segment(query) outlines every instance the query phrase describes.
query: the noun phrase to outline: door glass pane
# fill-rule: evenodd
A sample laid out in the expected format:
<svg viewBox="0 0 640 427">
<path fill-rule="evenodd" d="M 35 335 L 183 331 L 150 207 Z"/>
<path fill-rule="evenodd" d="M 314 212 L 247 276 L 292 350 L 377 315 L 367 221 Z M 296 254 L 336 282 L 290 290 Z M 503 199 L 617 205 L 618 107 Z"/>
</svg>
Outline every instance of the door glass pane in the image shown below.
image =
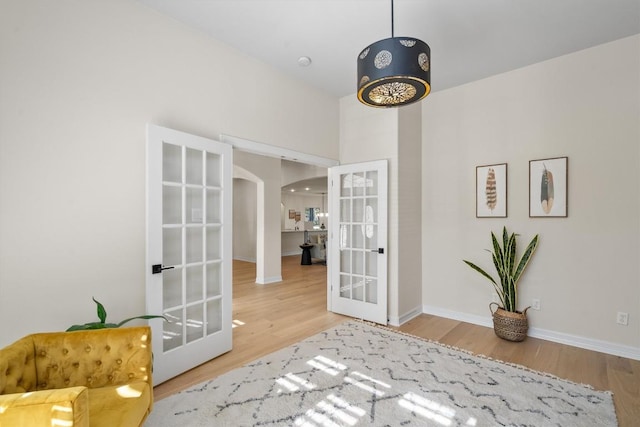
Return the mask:
<svg viewBox="0 0 640 427">
<path fill-rule="evenodd" d="M 221 258 L 222 237 L 221 228 L 219 227 L 207 227 L 207 250 L 206 257 L 207 261 L 218 260 Z"/>
<path fill-rule="evenodd" d="M 360 222 L 364 222 L 365 216 L 365 200 L 363 199 L 353 199 L 353 222 L 360 223 Z"/>
<path fill-rule="evenodd" d="M 184 321 L 182 314 L 182 308 L 168 312 L 164 313 L 165 317 L 169 320 L 166 322 L 162 322 L 163 326 L 163 350 L 166 351 L 182 346 L 183 327 Z"/>
<path fill-rule="evenodd" d="M 365 262 L 366 260 L 365 269 L 365 275 L 371 277 L 377 277 L 377 264 L 379 256 L 377 252 L 366 252 Z"/>
<path fill-rule="evenodd" d="M 216 262 L 207 264 L 207 275 L 206 273 L 207 281 L 207 285 L 206 297 L 208 298 L 221 295 L 222 269 L 221 264 Z"/>
<path fill-rule="evenodd" d="M 222 299 L 215 299 L 207 302 L 207 336 L 222 330 Z"/>
<path fill-rule="evenodd" d="M 186 188 L 186 223 L 203 223 L 203 192 L 202 188 Z"/>
<path fill-rule="evenodd" d="M 181 148 L 182 147 L 171 144 L 163 143 L 163 181 L 178 183 L 182 183 L 182 171 Z"/>
<path fill-rule="evenodd" d="M 217 154 L 207 152 L 206 157 L 206 186 L 222 187 L 222 177 L 221 156 Z"/>
<path fill-rule="evenodd" d="M 163 262 L 165 266 L 173 266 L 182 264 L 182 232 L 181 228 L 163 228 Z"/>
<path fill-rule="evenodd" d="M 360 173 L 356 173 L 352 175 L 353 177 L 353 184 L 352 182 L 353 189 L 353 195 L 354 197 L 359 196 L 363 196 L 365 193 L 365 184 L 366 186 L 365 178 L 365 174 L 366 173 L 362 172 Z"/>
<path fill-rule="evenodd" d="M 203 162 L 202 151 L 189 148 L 186 149 L 186 184 L 194 184 L 203 185 Z"/>
<path fill-rule="evenodd" d="M 345 298 L 349 298 L 350 300 L 351 294 L 351 288 L 350 284 L 351 276 L 349 275 L 341 274 L 340 277 L 340 297 Z"/>
<path fill-rule="evenodd" d="M 366 249 L 371 250 L 373 249 L 376 250 L 378 249 L 378 226 L 376 225 L 367 225 L 366 227 L 366 231 L 369 235 L 365 240 Z"/>
<path fill-rule="evenodd" d="M 352 272 L 353 274 L 362 275 L 364 274 L 364 256 L 362 251 L 352 251 Z"/>
<path fill-rule="evenodd" d="M 366 297 L 365 302 L 376 304 L 377 302 L 377 279 L 372 278 L 368 278 L 367 280 L 366 291 Z"/>
<path fill-rule="evenodd" d="M 179 268 L 164 270 L 162 273 L 163 301 L 163 310 L 173 308 L 182 304 L 182 269 Z"/>
<path fill-rule="evenodd" d="M 203 256 L 202 227 L 187 227 L 186 230 L 186 262 L 189 263 L 203 262 Z"/>
<path fill-rule="evenodd" d="M 352 247 L 355 248 L 364 248 L 364 232 L 365 230 L 364 225 L 356 225 L 352 227 L 353 234 L 352 235 Z"/>
<path fill-rule="evenodd" d="M 181 188 L 176 186 L 171 186 L 163 185 L 163 213 L 162 224 L 182 224 L 182 213 Z"/>
<path fill-rule="evenodd" d="M 218 224 L 221 222 L 222 214 L 221 212 L 222 208 L 221 199 L 222 197 L 220 189 L 207 189 L 206 194 L 207 194 L 206 201 L 207 218 L 206 221 L 209 224 Z"/>
<path fill-rule="evenodd" d="M 378 221 L 377 215 L 378 209 L 378 198 L 367 198 L 366 203 L 364 215 L 365 222 L 370 223 L 377 223 Z"/>
<path fill-rule="evenodd" d="M 349 199 L 344 199 L 340 200 L 340 219 L 339 217 L 340 222 L 350 222 L 352 221 L 351 216 L 351 200 Z"/>
<path fill-rule="evenodd" d="M 186 311 L 187 313 L 187 342 L 192 342 L 203 337 L 203 330 L 204 321 L 203 314 L 204 304 L 200 303 L 192 306 L 187 307 Z"/>
<path fill-rule="evenodd" d="M 368 171 L 366 175 L 367 177 L 366 195 L 377 195 L 378 193 L 378 175 L 377 171 Z"/>
<path fill-rule="evenodd" d="M 361 277 L 352 276 L 352 299 L 354 300 L 363 301 L 364 299 L 364 285 L 363 278 Z"/>
<path fill-rule="evenodd" d="M 186 272 L 186 302 L 190 303 L 204 299 L 203 298 L 203 266 L 201 265 L 187 267 Z"/>
<path fill-rule="evenodd" d="M 351 226 L 345 224 L 341 224 L 340 227 L 340 234 L 339 239 L 340 237 L 339 245 L 340 249 L 346 249 L 351 247 L 351 239 L 349 231 L 350 231 Z"/>
<path fill-rule="evenodd" d="M 340 187 L 340 196 L 343 197 L 351 197 L 352 175 L 350 174 L 342 174 L 340 177 L 341 182 Z"/>
<path fill-rule="evenodd" d="M 351 271 L 351 251 L 346 250 L 342 250 L 341 252 L 340 250 L 340 271 L 346 273 L 350 273 Z"/>
</svg>

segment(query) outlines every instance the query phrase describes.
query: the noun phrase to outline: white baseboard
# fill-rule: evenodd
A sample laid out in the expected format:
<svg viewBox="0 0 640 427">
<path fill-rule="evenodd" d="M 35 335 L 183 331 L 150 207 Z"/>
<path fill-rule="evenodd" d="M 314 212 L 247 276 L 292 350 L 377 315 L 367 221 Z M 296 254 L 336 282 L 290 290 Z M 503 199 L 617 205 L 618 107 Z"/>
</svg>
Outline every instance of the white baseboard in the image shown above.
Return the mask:
<svg viewBox="0 0 640 427">
<path fill-rule="evenodd" d="M 636 360 L 640 360 L 640 348 L 574 335 L 538 328 L 529 328 L 528 336 L 590 350 L 623 357 Z M 422 309 L 423 313 L 451 319 L 492 328 L 494 324 L 490 316 L 480 316 L 449 310 L 427 305 L 423 305 Z"/>
<path fill-rule="evenodd" d="M 280 282 L 283 280 L 281 276 L 275 276 L 271 277 L 264 278 L 260 277 L 257 277 L 255 283 L 260 284 L 268 284 Z"/>
<path fill-rule="evenodd" d="M 391 326 L 398 327 L 405 323 L 422 314 L 422 308 L 418 306 L 403 315 L 399 316 L 389 316 L 388 323 Z"/>
<path fill-rule="evenodd" d="M 295 250 L 293 251 L 282 252 L 281 255 L 282 256 L 286 256 L 301 255 L 301 250 Z"/>
<path fill-rule="evenodd" d="M 256 259 L 254 258 L 249 258 L 238 256 L 234 256 L 233 259 L 236 260 L 253 263 L 256 263 Z"/>
</svg>

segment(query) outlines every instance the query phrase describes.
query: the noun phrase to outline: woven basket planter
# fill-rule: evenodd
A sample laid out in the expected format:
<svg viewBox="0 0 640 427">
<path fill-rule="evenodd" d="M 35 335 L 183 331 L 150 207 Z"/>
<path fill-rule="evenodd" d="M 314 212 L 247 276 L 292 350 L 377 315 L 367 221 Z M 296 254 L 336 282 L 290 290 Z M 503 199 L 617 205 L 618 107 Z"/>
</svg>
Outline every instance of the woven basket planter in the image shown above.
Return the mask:
<svg viewBox="0 0 640 427">
<path fill-rule="evenodd" d="M 489 306 L 492 313 L 495 334 L 501 338 L 510 341 L 518 342 L 522 341 L 526 338 L 528 329 L 528 323 L 526 313 L 529 307 L 526 308 L 522 313 L 518 312 L 510 312 L 503 309 L 496 303 L 491 303 Z M 494 312 L 492 305 L 494 305 L 497 307 Z"/>
</svg>

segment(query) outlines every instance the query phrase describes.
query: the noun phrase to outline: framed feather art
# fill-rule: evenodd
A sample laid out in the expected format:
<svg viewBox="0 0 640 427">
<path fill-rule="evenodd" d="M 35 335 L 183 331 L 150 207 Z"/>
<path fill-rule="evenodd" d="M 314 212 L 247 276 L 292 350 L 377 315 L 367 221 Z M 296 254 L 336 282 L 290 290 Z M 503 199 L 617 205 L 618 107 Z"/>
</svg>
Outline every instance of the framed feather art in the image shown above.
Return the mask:
<svg viewBox="0 0 640 427">
<path fill-rule="evenodd" d="M 529 161 L 529 217 L 568 217 L 568 157 L 553 158 L 534 160 Z"/>
<path fill-rule="evenodd" d="M 507 217 L 507 162 L 501 164 L 485 165 L 476 167 L 476 218 L 503 218 Z"/>
</svg>

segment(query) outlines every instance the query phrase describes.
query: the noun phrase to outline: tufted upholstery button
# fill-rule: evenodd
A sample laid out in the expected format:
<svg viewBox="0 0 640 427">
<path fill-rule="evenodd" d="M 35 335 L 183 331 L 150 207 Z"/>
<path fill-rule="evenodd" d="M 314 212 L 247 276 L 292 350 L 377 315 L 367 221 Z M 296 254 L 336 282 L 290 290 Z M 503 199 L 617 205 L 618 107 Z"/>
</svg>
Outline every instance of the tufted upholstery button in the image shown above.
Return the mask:
<svg viewBox="0 0 640 427">
<path fill-rule="evenodd" d="M 113 381 L 113 375 L 108 375 L 108 379 L 109 381 Z"/>
<path fill-rule="evenodd" d="M 65 385 L 71 384 L 70 383 L 70 378 L 69 380 L 68 378 L 64 380 Z"/>
<path fill-rule="evenodd" d="M 135 375 L 133 373 L 129 373 L 128 376 L 129 379 L 133 379 Z"/>
<path fill-rule="evenodd" d="M 88 384 L 91 384 L 93 382 L 93 378 L 91 377 L 87 377 L 87 380 L 86 380 Z"/>
<path fill-rule="evenodd" d="M 102 361 L 100 360 L 98 360 L 95 362 L 97 366 L 101 366 L 102 365 Z"/>
<path fill-rule="evenodd" d="M 106 345 L 105 348 L 106 351 L 110 351 L 111 349 L 112 348 L 108 345 Z"/>
<path fill-rule="evenodd" d="M 78 363 L 80 362 L 75 362 L 71 365 L 75 368 L 78 368 L 80 364 Z"/>
<path fill-rule="evenodd" d="M 67 355 L 69 352 L 69 350 L 65 348 L 63 350 L 62 348 L 62 353 L 63 355 Z"/>
<path fill-rule="evenodd" d="M 58 369 L 58 365 L 56 364 L 55 364 L 50 367 L 54 370 L 57 370 Z"/>
<path fill-rule="evenodd" d="M 39 354 L 41 357 L 45 357 L 47 353 L 46 352 L 45 350 L 41 350 L 39 353 Z"/>
<path fill-rule="evenodd" d="M 122 360 L 121 359 L 117 359 L 116 362 L 118 365 L 122 364 Z"/>
<path fill-rule="evenodd" d="M 41 384 L 40 382 L 40 388 L 46 388 L 47 384 L 46 382 L 42 382 Z"/>
<path fill-rule="evenodd" d="M 85 350 L 86 352 L 90 352 L 91 351 L 91 347 L 90 346 L 86 346 Z"/>
</svg>

